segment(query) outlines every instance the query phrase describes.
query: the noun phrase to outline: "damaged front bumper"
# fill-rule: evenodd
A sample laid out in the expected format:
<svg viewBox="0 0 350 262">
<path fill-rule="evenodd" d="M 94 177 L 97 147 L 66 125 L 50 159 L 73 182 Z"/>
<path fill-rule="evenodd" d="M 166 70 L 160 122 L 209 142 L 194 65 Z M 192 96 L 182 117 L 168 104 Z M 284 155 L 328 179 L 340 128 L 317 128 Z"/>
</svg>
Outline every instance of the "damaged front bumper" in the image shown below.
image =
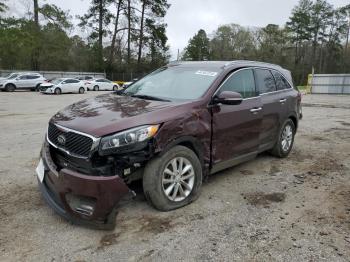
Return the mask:
<svg viewBox="0 0 350 262">
<path fill-rule="evenodd" d="M 116 207 L 119 201 L 124 197 L 132 193 L 121 178 L 118 176 L 92 176 L 86 175 L 64 168 L 58 171 L 57 167 L 51 158 L 49 144 L 45 141 L 41 152 L 41 156 L 43 167 L 43 177 L 38 178 L 39 187 L 43 197 L 49 206 L 50 206 L 60 215 L 73 223 L 89 226 L 100 229 L 112 229 L 115 227 L 116 213 Z"/>
</svg>

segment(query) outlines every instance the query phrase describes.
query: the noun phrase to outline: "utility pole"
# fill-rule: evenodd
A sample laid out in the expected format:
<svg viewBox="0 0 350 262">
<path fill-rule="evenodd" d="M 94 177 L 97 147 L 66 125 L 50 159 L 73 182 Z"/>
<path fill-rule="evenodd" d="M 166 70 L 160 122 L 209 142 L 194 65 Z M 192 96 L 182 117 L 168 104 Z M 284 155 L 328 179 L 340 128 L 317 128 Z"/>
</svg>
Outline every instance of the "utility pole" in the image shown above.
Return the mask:
<svg viewBox="0 0 350 262">
<path fill-rule="evenodd" d="M 177 53 L 177 61 L 179 61 L 180 53 L 178 48 Z"/>
</svg>

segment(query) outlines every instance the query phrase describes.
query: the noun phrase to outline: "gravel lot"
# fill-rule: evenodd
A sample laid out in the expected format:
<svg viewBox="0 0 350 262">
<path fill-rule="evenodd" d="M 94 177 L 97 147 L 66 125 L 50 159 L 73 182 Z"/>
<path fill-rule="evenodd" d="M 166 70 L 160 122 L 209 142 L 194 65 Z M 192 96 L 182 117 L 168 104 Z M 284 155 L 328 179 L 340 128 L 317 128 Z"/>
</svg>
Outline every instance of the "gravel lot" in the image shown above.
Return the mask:
<svg viewBox="0 0 350 262">
<path fill-rule="evenodd" d="M 96 96 L 95 91 L 82 95 L 47 96 L 29 92 L 2 93 L 0 95 L 0 126 L 1 130 L 0 153 L 0 261 L 174 261 L 214 260 L 227 261 L 237 260 L 254 261 L 350 261 L 350 96 L 307 95 L 303 97 L 304 107 L 304 118 L 300 124 L 293 151 L 287 159 L 279 159 L 263 154 L 254 160 L 211 176 L 203 185 L 202 193 L 197 201 L 186 207 L 175 211 L 164 213 L 152 209 L 141 194 L 135 199 L 122 202 L 117 219 L 117 228 L 113 231 L 99 231 L 73 225 L 60 218 L 44 203 L 37 189 L 35 170 L 41 145 L 49 117 L 61 108 L 86 97 Z"/>
</svg>

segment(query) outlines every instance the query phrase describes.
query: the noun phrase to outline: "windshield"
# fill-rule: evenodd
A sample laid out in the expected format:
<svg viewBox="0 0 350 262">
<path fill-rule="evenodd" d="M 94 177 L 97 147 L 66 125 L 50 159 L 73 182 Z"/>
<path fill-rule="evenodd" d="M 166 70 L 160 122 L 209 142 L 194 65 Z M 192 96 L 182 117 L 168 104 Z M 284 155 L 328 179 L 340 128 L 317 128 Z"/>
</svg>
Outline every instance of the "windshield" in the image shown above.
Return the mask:
<svg viewBox="0 0 350 262">
<path fill-rule="evenodd" d="M 57 78 L 59 79 L 55 79 L 50 82 L 55 85 L 56 85 L 60 83 L 63 79 Z"/>
<path fill-rule="evenodd" d="M 8 79 L 12 79 L 16 78 L 19 74 L 11 74 L 7 76 Z"/>
<path fill-rule="evenodd" d="M 154 72 L 143 78 L 126 89 L 124 93 L 127 95 L 136 96 L 148 96 L 171 100 L 192 100 L 201 97 L 213 82 L 218 74 L 219 69 L 207 71 L 199 68 L 185 67 L 174 66 L 170 67 L 164 67 Z"/>
</svg>

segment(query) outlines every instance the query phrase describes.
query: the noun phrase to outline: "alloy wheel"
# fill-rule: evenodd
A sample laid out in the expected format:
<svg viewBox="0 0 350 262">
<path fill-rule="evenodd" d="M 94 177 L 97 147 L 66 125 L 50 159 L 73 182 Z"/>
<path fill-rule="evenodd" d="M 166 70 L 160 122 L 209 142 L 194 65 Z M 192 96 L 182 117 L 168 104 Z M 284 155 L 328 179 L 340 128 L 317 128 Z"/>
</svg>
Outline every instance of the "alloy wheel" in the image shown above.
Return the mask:
<svg viewBox="0 0 350 262">
<path fill-rule="evenodd" d="M 184 200 L 188 196 L 189 196 L 193 189 L 194 185 L 195 176 L 194 169 L 191 163 L 187 158 L 183 157 L 176 157 L 169 161 L 166 166 L 163 172 L 162 179 L 162 188 L 164 193 L 170 201 L 178 202 Z"/>
<path fill-rule="evenodd" d="M 288 124 L 284 127 L 282 134 L 281 144 L 282 148 L 283 151 L 286 152 L 290 149 L 292 143 L 293 137 L 293 131 L 292 127 Z"/>
</svg>

